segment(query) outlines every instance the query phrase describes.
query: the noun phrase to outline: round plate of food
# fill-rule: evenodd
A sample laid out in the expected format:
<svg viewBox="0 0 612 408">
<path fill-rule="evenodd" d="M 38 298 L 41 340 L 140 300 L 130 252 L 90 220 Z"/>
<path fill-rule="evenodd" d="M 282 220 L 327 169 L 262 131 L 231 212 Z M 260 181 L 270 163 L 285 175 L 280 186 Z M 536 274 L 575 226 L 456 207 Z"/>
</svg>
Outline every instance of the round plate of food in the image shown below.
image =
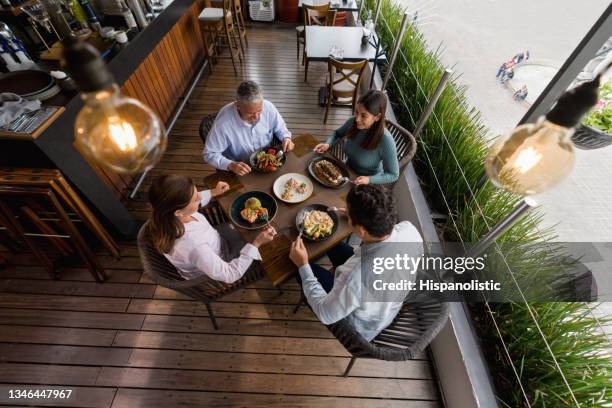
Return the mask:
<svg viewBox="0 0 612 408">
<path fill-rule="evenodd" d="M 282 149 L 274 147 L 267 147 L 255 152 L 251 155 L 249 161 L 251 168 L 259 172 L 266 173 L 275 172 L 286 163 L 286 157 Z"/>
<path fill-rule="evenodd" d="M 258 229 L 265 226 L 275 218 L 278 208 L 277 203 L 273 196 L 267 193 L 259 191 L 253 191 L 242 194 L 236 198 L 230 207 L 230 217 L 233 223 L 241 228 L 250 229 Z"/>
<path fill-rule="evenodd" d="M 296 226 L 298 231 L 302 231 L 302 236 L 307 239 L 313 241 L 324 241 L 333 235 L 337 231 L 339 220 L 338 216 L 335 212 L 327 210 L 327 206 L 320 204 L 307 205 L 299 211 L 296 217 Z"/>
<path fill-rule="evenodd" d="M 312 159 L 308 162 L 307 169 L 313 178 L 325 187 L 339 189 L 349 182 L 349 172 L 346 166 L 341 161 L 329 156 L 319 156 Z"/>
<path fill-rule="evenodd" d="M 313 184 L 307 176 L 297 173 L 287 173 L 277 178 L 273 186 L 273 191 L 277 198 L 285 202 L 293 204 L 302 202 L 309 198 L 312 195 L 314 188 Z"/>
</svg>

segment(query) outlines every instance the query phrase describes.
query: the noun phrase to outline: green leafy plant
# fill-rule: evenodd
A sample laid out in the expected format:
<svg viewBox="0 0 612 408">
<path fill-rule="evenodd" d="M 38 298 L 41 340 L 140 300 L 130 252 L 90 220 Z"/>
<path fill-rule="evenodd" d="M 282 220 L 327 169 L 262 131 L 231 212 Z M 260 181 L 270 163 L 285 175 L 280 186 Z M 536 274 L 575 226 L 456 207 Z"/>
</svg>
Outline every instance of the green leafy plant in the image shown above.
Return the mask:
<svg viewBox="0 0 612 408">
<path fill-rule="evenodd" d="M 576 407 L 575 398 L 580 407 L 610 407 L 612 403 L 609 372 L 612 363 L 609 352 L 609 344 L 599 325 L 609 324 L 609 319 L 596 320 L 590 310 L 595 306 L 584 303 L 554 302 L 540 303 L 515 302 L 491 304 L 490 310 L 480 304 L 473 305 L 474 315 L 484 348 L 493 370 L 500 402 L 511 408 L 527 406 L 520 385 L 524 386 L 527 399 L 532 407 Z M 481 120 L 480 113 L 466 102 L 466 88 L 458 83 L 458 77 L 454 75 L 440 97 L 418 140 L 418 149 L 413 162 L 430 205 L 439 212 L 448 214 L 449 219 L 442 232 L 442 239 L 450 241 L 476 242 L 494 225 L 512 210 L 520 198 L 487 184 L 476 191 L 475 186 L 482 171 L 488 143 L 488 131 Z M 551 288 L 561 287 L 554 279 L 571 272 L 573 261 L 566 258 L 562 248 L 548 242 L 554 237 L 554 231 L 541 229 L 541 214 L 533 214 L 521 220 L 498 240 L 507 264 L 499 268 L 499 276 L 512 274 L 523 292 L 529 296 L 531 287 L 543 283 Z M 404 36 L 387 90 L 398 120 L 408 129 L 414 129 L 444 70 L 439 58 L 440 50 L 429 51 L 424 35 L 414 26 L 409 26 Z M 390 50 L 401 25 L 402 8 L 390 0 L 382 0 L 382 7 L 376 30 L 385 49 Z M 365 0 L 367 9 L 374 10 L 375 0 Z M 503 344 L 508 349 L 511 362 L 506 356 Z M 499 334 L 493 323 L 493 317 L 499 325 Z M 518 369 L 519 381 L 513 371 L 513 366 Z M 389 68 L 382 66 L 383 73 Z"/>
<path fill-rule="evenodd" d="M 582 123 L 585 125 L 595 128 L 608 134 L 612 134 L 612 81 L 607 81 L 600 89 L 599 95 L 600 99 L 595 107 L 584 119 Z"/>
</svg>

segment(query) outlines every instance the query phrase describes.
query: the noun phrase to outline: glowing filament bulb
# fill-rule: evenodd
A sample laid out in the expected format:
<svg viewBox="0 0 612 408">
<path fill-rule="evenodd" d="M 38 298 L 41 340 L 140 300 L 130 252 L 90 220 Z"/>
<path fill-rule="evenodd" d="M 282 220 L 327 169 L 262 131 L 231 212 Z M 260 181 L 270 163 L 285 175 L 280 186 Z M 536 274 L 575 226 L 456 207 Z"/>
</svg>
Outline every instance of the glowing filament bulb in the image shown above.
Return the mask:
<svg viewBox="0 0 612 408">
<path fill-rule="evenodd" d="M 520 151 L 514 163 L 514 167 L 522 174 L 526 173 L 536 165 L 543 157 L 542 153 L 538 152 L 533 146 L 529 146 L 528 148 Z"/>
<path fill-rule="evenodd" d="M 137 146 L 137 141 L 135 133 L 133 127 L 129 123 L 122 121 L 118 118 L 111 118 L 109 121 L 109 128 L 112 139 L 123 152 L 134 150 Z"/>
</svg>

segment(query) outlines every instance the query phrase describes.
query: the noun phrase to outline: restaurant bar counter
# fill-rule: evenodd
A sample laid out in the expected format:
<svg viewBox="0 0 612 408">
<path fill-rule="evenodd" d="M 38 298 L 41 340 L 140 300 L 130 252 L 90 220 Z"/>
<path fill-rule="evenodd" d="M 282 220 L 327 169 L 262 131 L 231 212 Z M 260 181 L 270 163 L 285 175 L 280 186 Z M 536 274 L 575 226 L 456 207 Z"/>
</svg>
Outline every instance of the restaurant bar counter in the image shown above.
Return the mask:
<svg viewBox="0 0 612 408">
<path fill-rule="evenodd" d="M 166 125 L 171 121 L 193 79 L 203 68 L 205 53 L 199 27 L 198 16 L 204 6 L 204 0 L 175 0 L 119 53 L 109 62 L 108 66 L 123 94 L 140 100 L 154 110 Z M 124 236 L 135 236 L 139 225 L 124 205 L 130 188 L 134 183 L 134 177 L 116 173 L 89 162 L 77 149 L 74 142 L 74 127 L 75 119 L 83 104 L 79 94 L 67 100 L 62 114 L 41 133 L 31 137 L 18 139 L 0 135 L 0 162 L 1 166 L 49 168 L 58 168 L 97 213 L 101 220 L 113 231 Z"/>
</svg>

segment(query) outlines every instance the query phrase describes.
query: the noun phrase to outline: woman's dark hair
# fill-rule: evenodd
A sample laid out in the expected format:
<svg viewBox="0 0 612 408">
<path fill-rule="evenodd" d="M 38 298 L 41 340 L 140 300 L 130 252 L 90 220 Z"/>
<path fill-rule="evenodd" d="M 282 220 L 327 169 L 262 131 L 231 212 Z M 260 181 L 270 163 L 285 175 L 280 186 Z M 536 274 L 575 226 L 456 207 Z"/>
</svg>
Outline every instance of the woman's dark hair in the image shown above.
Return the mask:
<svg viewBox="0 0 612 408">
<path fill-rule="evenodd" d="M 385 124 L 385 117 L 387 105 L 387 100 L 385 95 L 383 92 L 376 90 L 370 90 L 359 98 L 357 103 L 362 105 L 371 115 L 381 115 L 381 118 L 368 129 L 367 135 L 361 145 L 362 148 L 368 150 L 372 150 L 377 147 L 384 134 Z M 355 138 L 359 130 L 357 127 L 356 121 L 354 121 L 352 125 L 346 133 L 347 138 L 351 139 Z"/>
<path fill-rule="evenodd" d="M 184 234 L 184 224 L 175 216 L 175 211 L 185 208 L 191 201 L 193 197 L 195 184 L 191 178 L 179 175 L 162 175 L 153 181 L 148 193 L 149 202 L 152 206 L 152 213 L 149 219 L 148 228 L 151 238 L 151 242 L 157 250 L 163 253 L 169 253 L 172 249 L 176 240 Z"/>
<path fill-rule="evenodd" d="M 369 234 L 375 237 L 383 237 L 391 233 L 397 221 L 397 217 L 394 199 L 390 190 L 382 186 L 378 185 L 365 184 L 354 186 L 349 192 L 347 196 L 347 207 L 348 215 L 353 225 L 359 225 L 366 229 Z"/>
</svg>

